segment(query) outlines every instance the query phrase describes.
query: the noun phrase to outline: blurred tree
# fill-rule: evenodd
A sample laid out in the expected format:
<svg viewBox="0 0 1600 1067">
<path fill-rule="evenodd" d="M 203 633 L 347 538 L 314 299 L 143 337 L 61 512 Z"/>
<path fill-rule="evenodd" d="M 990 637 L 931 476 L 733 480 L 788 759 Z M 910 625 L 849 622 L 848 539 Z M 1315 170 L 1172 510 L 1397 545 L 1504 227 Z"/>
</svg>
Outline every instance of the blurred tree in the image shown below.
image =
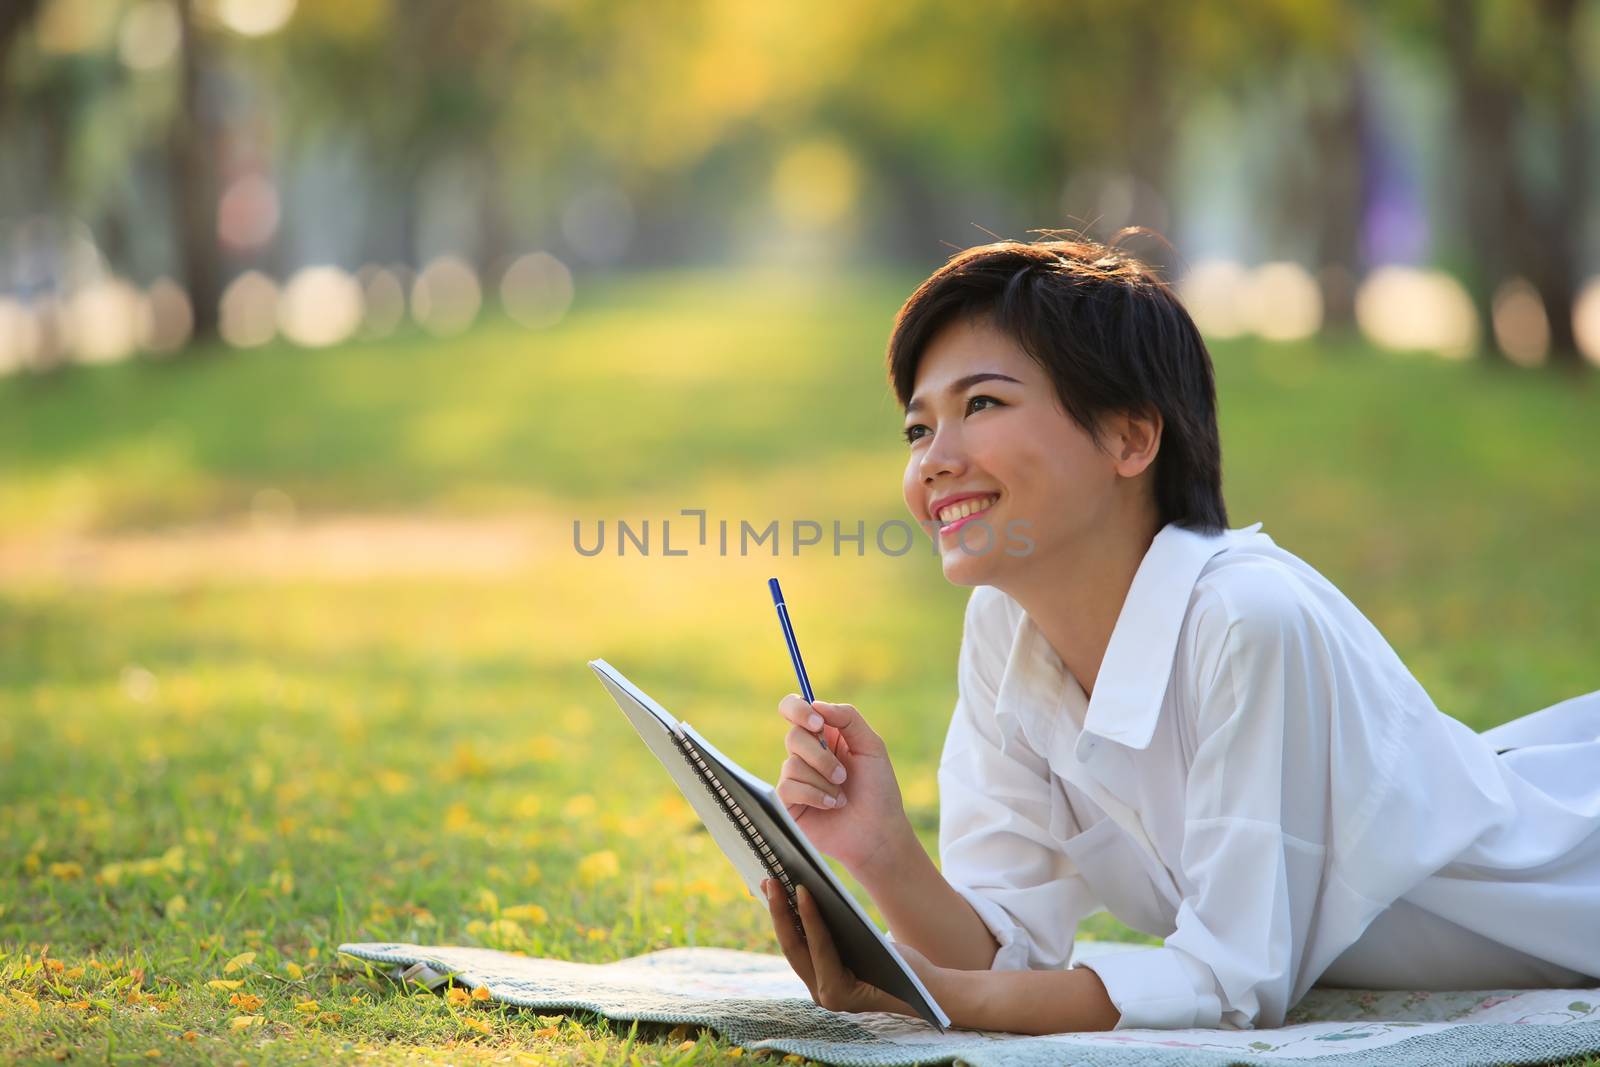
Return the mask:
<svg viewBox="0 0 1600 1067">
<path fill-rule="evenodd" d="M 367 258 L 399 260 L 415 265 L 430 252 L 418 227 L 430 175 L 446 167 L 468 179 L 466 212 L 476 219 L 458 252 L 488 268 L 515 251 L 528 201 L 547 195 L 550 175 L 567 169 L 578 157 L 578 131 L 589 122 L 597 139 L 604 116 L 578 109 L 582 68 L 600 61 L 606 50 L 604 5 L 534 7 L 505 0 L 486 0 L 464 5 L 425 0 L 361 0 L 347 4 L 307 6 L 298 14 L 282 44 L 277 87 L 288 111 L 291 148 L 314 143 L 325 134 L 355 139 L 366 164 L 372 192 L 358 208 L 366 215 Z"/>
<path fill-rule="evenodd" d="M 10 83 L 7 77 L 9 57 L 13 48 L 19 40 L 23 32 L 35 17 L 42 6 L 42 0 L 5 0 L 0 5 L 0 104 Z"/>
<path fill-rule="evenodd" d="M 217 335 L 222 284 L 216 211 L 221 188 L 218 177 L 217 101 L 205 92 L 205 79 L 210 75 L 207 31 L 196 24 L 194 0 L 173 0 L 178 19 L 178 96 L 168 135 L 169 190 L 176 227 L 175 239 L 182 278 L 193 308 L 193 339 L 208 341 Z"/>
<path fill-rule="evenodd" d="M 1355 287 L 1367 267 L 1362 254 L 1361 228 L 1367 189 L 1366 154 L 1362 131 L 1370 119 L 1372 87 L 1365 53 L 1375 36 L 1364 4 L 1356 0 L 1324 0 L 1294 5 L 1280 22 L 1279 56 L 1257 57 L 1262 68 L 1253 88 L 1289 101 L 1292 126 L 1280 143 L 1278 166 L 1269 176 L 1270 228 L 1279 246 L 1302 244 L 1318 277 L 1324 301 L 1323 328 L 1353 331 Z"/>
<path fill-rule="evenodd" d="M 1287 75 L 1306 51 L 1344 77 L 1355 42 L 1336 0 L 1241 0 L 1215 5 L 1174 5 L 1151 0 L 1131 0 L 1117 5 L 1012 3 L 997 5 L 878 4 L 858 21 L 852 59 L 821 92 L 820 111 L 836 118 L 886 187 L 888 204 L 901 213 L 895 247 L 923 259 L 941 240 L 968 243 L 986 238 L 973 230 L 970 203 L 982 203 L 984 191 L 1030 225 L 1079 226 L 1104 232 L 1127 223 L 1169 228 L 1175 145 L 1196 101 L 1214 97 L 1233 102 Z M 1292 199 L 1343 204 L 1351 197 L 1322 195 L 1331 178 L 1324 162 L 1305 166 L 1306 177 Z M 1097 192 L 1110 186 L 1127 209 L 1111 217 Z M 1153 244 L 1137 250 L 1161 266 L 1168 250 Z M 1291 212 L 1299 228 L 1320 215 Z M 1102 180 L 1085 184 L 1072 179 L 1094 175 Z"/>
<path fill-rule="evenodd" d="M 1583 39 L 1578 30 L 1581 0 L 1538 0 L 1532 3 L 1508 3 L 1501 0 L 1465 0 L 1443 4 L 1443 43 L 1454 99 L 1461 160 L 1457 169 L 1463 184 L 1462 219 L 1471 252 L 1466 269 L 1468 285 L 1486 321 L 1492 321 L 1492 300 L 1500 285 L 1512 277 L 1526 278 L 1538 292 L 1549 324 L 1551 363 L 1575 370 L 1583 366 L 1575 335 L 1573 310 L 1582 281 L 1581 244 L 1590 189 L 1588 176 L 1591 141 L 1585 104 L 1588 91 L 1580 51 Z"/>
<path fill-rule="evenodd" d="M 113 260 L 127 255 L 116 227 L 168 231 L 203 337 L 215 331 L 222 275 L 238 265 L 218 248 L 217 206 L 223 180 L 244 142 L 254 171 L 283 192 L 281 263 L 249 262 L 280 275 L 302 265 L 306 234 L 338 209 L 358 218 L 315 252 L 413 264 L 453 243 L 484 271 L 534 243 L 582 258 L 586 228 L 629 214 L 656 261 L 680 262 L 793 227 L 815 248 L 924 262 L 950 248 L 1035 227 L 1085 226 L 1104 235 L 1127 222 L 1173 231 L 1182 134 L 1200 109 L 1269 118 L 1268 158 L 1240 167 L 1248 246 L 1323 269 L 1326 322 L 1350 321 L 1369 166 L 1360 134 L 1375 109 L 1371 84 L 1396 36 L 1433 61 L 1429 76 L 1450 86 L 1459 105 L 1467 272 L 1484 309 L 1505 277 L 1527 276 L 1545 299 L 1556 357 L 1569 359 L 1590 146 L 1577 20 L 1596 0 L 1395 0 L 1221 0 L 1205 5 L 1129 0 L 1113 5 L 1004 0 L 992 5 L 886 0 L 846 13 L 733 0 L 691 0 L 666 8 L 639 0 L 528 3 L 523 0 L 349 0 L 299 3 L 283 31 L 260 36 L 227 28 L 226 5 L 193 0 L 0 0 L 0 86 L 22 106 L 30 172 L 19 188 L 43 187 L 61 203 L 6 205 L 86 219 Z M 11 43 L 30 14 L 70 9 L 106 28 L 84 46 L 5 66 Z M 135 68 L 126 57 L 127 29 L 169 3 L 178 15 L 178 58 Z M 137 183 L 130 160 L 165 184 L 171 211 L 140 215 Z M 353 160 L 339 185 L 312 175 L 319 153 Z M 1168 250 L 1137 244 L 1136 251 L 1165 266 Z M 123 122 L 138 94 L 144 123 Z M 428 222 L 447 200 L 447 226 Z"/>
</svg>

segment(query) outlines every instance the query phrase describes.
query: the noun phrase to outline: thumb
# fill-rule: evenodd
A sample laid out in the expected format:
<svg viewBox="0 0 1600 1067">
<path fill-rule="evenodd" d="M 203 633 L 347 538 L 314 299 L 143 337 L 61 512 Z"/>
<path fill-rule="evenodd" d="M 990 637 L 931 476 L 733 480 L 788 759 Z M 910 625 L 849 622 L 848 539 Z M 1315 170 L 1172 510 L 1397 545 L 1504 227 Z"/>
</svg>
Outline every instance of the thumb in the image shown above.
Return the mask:
<svg viewBox="0 0 1600 1067">
<path fill-rule="evenodd" d="M 883 741 L 872 729 L 857 709 L 850 704 L 835 704 L 814 699 L 811 704 L 823 718 L 827 726 L 837 729 L 844 738 L 852 753 L 857 755 L 882 757 L 886 755 L 886 747 Z"/>
</svg>

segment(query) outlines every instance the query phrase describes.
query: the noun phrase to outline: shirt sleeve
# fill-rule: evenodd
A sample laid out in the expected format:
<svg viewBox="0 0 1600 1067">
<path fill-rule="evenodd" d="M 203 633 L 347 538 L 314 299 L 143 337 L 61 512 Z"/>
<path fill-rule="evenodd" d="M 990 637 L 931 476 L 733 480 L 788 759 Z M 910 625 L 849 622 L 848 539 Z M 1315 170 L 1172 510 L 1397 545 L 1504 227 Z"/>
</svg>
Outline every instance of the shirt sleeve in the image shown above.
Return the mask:
<svg viewBox="0 0 1600 1067">
<path fill-rule="evenodd" d="M 1268 586 L 1219 595 L 1207 621 L 1196 628 L 1195 661 L 1212 667 L 1190 673 L 1196 749 L 1185 789 L 1185 826 L 1180 865 L 1192 891 L 1180 902 L 1174 931 L 1161 947 L 1094 959 L 1082 964 L 1095 970 L 1122 1016 L 1116 1028 L 1277 1027 L 1310 980 L 1303 975 L 1309 934 L 1323 894 L 1330 809 L 1330 741 L 1340 694 L 1336 673 L 1327 665 L 1340 657 L 1291 590 Z"/>
<path fill-rule="evenodd" d="M 1045 760 L 1016 741 L 1003 744 L 996 719 L 996 701 L 1012 634 L 997 592 L 981 586 L 968 602 L 958 670 L 958 698 L 939 765 L 941 871 L 950 885 L 970 903 L 999 943 L 990 970 L 1057 969 L 1067 966 L 1078 921 L 1097 906 L 1094 896 L 1051 834 L 1052 815 L 1069 818 Z"/>
</svg>

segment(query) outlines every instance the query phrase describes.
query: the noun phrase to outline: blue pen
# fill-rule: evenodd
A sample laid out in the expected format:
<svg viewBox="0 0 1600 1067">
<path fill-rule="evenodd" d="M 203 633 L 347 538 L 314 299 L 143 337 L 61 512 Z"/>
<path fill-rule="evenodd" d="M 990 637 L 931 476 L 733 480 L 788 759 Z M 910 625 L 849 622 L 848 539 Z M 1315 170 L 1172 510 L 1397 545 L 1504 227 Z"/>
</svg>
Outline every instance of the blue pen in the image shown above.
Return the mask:
<svg viewBox="0 0 1600 1067">
<path fill-rule="evenodd" d="M 801 695 L 809 703 L 815 699 L 801 656 L 778 579 L 774 577 L 769 579 L 769 587 L 777 612 L 782 630 L 801 689 Z M 821 746 L 828 750 L 828 745 L 820 731 L 817 738 Z"/>
</svg>

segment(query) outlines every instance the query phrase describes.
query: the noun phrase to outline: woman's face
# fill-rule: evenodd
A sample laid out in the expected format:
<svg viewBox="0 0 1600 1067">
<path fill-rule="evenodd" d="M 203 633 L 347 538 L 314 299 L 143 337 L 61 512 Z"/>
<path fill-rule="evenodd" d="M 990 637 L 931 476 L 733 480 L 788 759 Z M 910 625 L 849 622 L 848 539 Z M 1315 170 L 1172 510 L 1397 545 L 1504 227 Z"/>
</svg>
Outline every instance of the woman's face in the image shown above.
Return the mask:
<svg viewBox="0 0 1600 1067">
<path fill-rule="evenodd" d="M 910 454 L 902 487 L 911 516 L 935 537 L 946 579 L 957 585 L 1006 585 L 1106 525 L 1103 519 L 1113 505 L 1118 474 L 1113 461 L 1060 407 L 1052 384 L 1040 366 L 985 318 L 954 320 L 935 336 L 920 361 L 905 422 Z"/>
</svg>

